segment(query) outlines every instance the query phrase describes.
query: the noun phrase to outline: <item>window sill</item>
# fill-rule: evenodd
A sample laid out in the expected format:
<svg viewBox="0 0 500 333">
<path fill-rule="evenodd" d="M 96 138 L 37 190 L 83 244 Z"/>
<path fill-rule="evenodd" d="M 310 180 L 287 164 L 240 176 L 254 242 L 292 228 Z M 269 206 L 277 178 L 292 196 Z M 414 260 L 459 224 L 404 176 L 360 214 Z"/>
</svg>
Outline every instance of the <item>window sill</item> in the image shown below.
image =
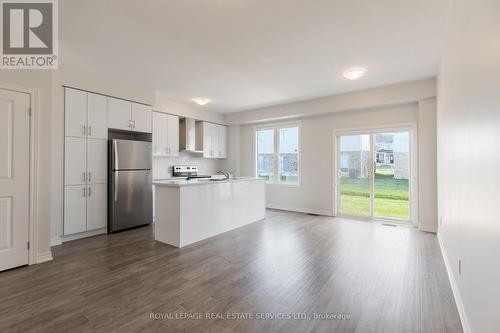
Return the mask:
<svg viewBox="0 0 500 333">
<path fill-rule="evenodd" d="M 289 183 L 271 182 L 265 182 L 266 185 L 275 186 L 292 187 L 301 187 L 301 183 Z"/>
</svg>

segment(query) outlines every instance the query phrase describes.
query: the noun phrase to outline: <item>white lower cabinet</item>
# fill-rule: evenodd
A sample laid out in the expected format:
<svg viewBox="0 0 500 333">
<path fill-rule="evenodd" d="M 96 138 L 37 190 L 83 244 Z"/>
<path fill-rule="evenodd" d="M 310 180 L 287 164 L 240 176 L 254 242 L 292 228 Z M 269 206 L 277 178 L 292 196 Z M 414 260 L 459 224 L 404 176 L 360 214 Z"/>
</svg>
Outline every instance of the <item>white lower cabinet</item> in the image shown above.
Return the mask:
<svg viewBox="0 0 500 333">
<path fill-rule="evenodd" d="M 106 227 L 107 219 L 107 184 L 94 184 L 88 186 L 87 193 L 87 231 L 104 228 Z"/>
<path fill-rule="evenodd" d="M 77 185 L 75 186 L 65 186 L 64 215 L 64 235 L 79 233 L 87 230 L 86 222 L 87 218 L 87 185 Z"/>
<path fill-rule="evenodd" d="M 107 223 L 107 184 L 89 184 L 85 185 L 65 186 L 64 215 L 64 234 L 65 236 L 88 231 L 105 228 Z"/>
</svg>

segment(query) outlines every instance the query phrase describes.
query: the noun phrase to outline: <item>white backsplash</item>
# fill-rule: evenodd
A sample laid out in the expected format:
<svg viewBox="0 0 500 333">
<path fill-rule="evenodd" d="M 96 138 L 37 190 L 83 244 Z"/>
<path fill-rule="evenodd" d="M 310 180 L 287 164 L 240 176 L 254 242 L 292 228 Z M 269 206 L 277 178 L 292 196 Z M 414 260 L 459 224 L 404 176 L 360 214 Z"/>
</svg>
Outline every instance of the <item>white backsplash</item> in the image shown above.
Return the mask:
<svg viewBox="0 0 500 333">
<path fill-rule="evenodd" d="M 186 152 L 180 152 L 178 157 L 153 157 L 153 179 L 169 178 L 172 177 L 172 165 L 194 165 L 198 167 L 198 174 L 203 175 L 212 175 L 223 169 L 224 159 L 214 159 L 204 158 L 199 155 Z"/>
</svg>

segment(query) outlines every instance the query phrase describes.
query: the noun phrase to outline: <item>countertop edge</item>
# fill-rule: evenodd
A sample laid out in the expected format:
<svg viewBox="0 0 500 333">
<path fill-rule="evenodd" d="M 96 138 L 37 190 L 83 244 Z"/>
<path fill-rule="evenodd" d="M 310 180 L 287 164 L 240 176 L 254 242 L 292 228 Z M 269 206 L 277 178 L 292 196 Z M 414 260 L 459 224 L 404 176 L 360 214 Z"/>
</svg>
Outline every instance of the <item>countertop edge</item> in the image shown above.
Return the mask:
<svg viewBox="0 0 500 333">
<path fill-rule="evenodd" d="M 210 185 L 214 185 L 228 183 L 246 182 L 251 181 L 265 181 L 264 179 L 260 178 L 246 178 L 242 179 L 234 179 L 215 181 L 202 181 L 196 182 L 176 183 L 172 183 L 172 180 L 167 180 L 159 181 L 161 180 L 153 181 L 153 185 L 161 187 L 170 187 L 179 188 L 187 186 L 195 186 Z"/>
</svg>

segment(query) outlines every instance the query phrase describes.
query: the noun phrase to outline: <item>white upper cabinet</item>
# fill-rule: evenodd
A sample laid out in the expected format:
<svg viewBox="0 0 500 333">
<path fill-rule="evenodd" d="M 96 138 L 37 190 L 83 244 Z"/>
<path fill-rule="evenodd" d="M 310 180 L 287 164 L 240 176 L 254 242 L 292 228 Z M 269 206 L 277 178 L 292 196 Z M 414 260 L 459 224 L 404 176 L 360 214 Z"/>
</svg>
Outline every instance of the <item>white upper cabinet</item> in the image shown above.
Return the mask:
<svg viewBox="0 0 500 333">
<path fill-rule="evenodd" d="M 104 96 L 70 88 L 65 88 L 65 136 L 78 137 L 87 137 L 103 139 L 107 139 L 107 104 L 106 97 Z"/>
<path fill-rule="evenodd" d="M 168 140 L 166 131 L 168 126 L 168 115 L 160 112 L 154 112 L 153 119 L 153 155 L 158 156 L 166 156 L 168 152 Z"/>
<path fill-rule="evenodd" d="M 203 158 L 227 158 L 227 131 L 226 126 L 203 122 Z"/>
<path fill-rule="evenodd" d="M 226 126 L 218 125 L 218 156 L 216 157 L 222 158 L 226 158 L 227 156 L 227 128 Z"/>
<path fill-rule="evenodd" d="M 170 156 L 178 156 L 179 154 L 179 117 L 172 115 L 168 115 L 167 135 L 168 139 L 167 138 L 168 144 L 168 152 Z"/>
<path fill-rule="evenodd" d="M 150 133 L 152 132 L 152 110 L 151 106 L 141 104 L 110 97 L 108 97 L 108 127 L 114 129 Z"/>
<path fill-rule="evenodd" d="M 133 130 L 132 113 L 132 103 L 128 101 L 110 97 L 107 98 L 108 106 L 108 127 L 113 129 L 128 130 L 128 131 Z"/>
<path fill-rule="evenodd" d="M 203 122 L 203 157 L 206 158 L 210 158 L 214 157 L 213 152 L 213 129 L 212 131 L 213 126 L 212 124 L 207 122 Z"/>
<path fill-rule="evenodd" d="M 132 114 L 131 119 L 132 121 L 133 131 L 148 133 L 152 133 L 152 107 L 150 106 L 136 103 L 132 103 Z"/>
<path fill-rule="evenodd" d="M 87 137 L 87 92 L 79 90 L 69 88 L 65 88 L 65 136 L 80 137 Z"/>
<path fill-rule="evenodd" d="M 179 152 L 179 117 L 159 112 L 154 112 L 153 119 L 153 156 L 178 156 Z"/>
<path fill-rule="evenodd" d="M 107 98 L 104 96 L 92 93 L 88 93 L 88 130 L 87 128 L 89 138 L 104 139 L 108 139 L 107 113 Z"/>
</svg>

